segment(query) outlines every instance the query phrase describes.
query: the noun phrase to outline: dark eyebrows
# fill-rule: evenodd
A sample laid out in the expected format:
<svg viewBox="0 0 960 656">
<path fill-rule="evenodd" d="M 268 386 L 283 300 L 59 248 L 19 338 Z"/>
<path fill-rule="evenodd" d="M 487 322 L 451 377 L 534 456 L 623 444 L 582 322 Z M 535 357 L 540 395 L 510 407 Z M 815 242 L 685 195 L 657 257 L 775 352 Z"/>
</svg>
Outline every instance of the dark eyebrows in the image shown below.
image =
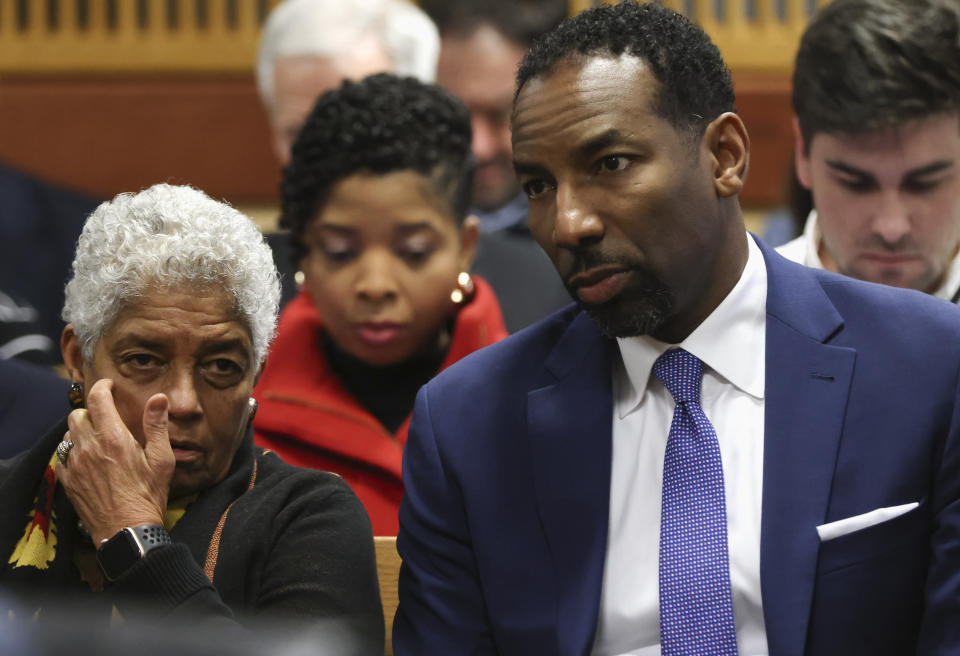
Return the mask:
<svg viewBox="0 0 960 656">
<path fill-rule="evenodd" d="M 628 143 L 629 139 L 623 132 L 612 128 L 588 139 L 575 147 L 576 156 L 581 159 L 590 159 L 614 145 Z M 528 164 L 514 160 L 513 164 L 515 172 L 519 175 L 543 175 L 545 171 L 544 167 Z"/>
<path fill-rule="evenodd" d="M 837 160 L 827 160 L 826 165 L 831 169 L 837 172 L 852 176 L 872 179 L 874 176 L 870 173 Z"/>
<path fill-rule="evenodd" d="M 623 133 L 616 129 L 610 129 L 602 133 L 587 140 L 576 147 L 576 150 L 581 157 L 589 158 L 617 143 L 622 143 L 628 139 Z"/>
<path fill-rule="evenodd" d="M 353 227 L 342 225 L 323 222 L 315 224 L 317 230 L 328 231 L 338 233 L 345 236 L 352 236 L 358 231 Z"/>
<path fill-rule="evenodd" d="M 223 353 L 235 350 L 237 350 L 245 353 L 247 349 L 247 343 L 243 340 L 239 338 L 235 338 L 231 339 L 227 339 L 209 344 L 204 350 L 206 354 L 212 354 Z"/>
<path fill-rule="evenodd" d="M 949 160 L 939 160 L 908 171 L 904 177 L 923 177 L 941 172 L 949 169 L 954 166 L 954 162 Z M 837 160 L 828 160 L 826 163 L 828 167 L 837 172 L 852 176 L 874 179 L 873 174 Z"/>
<path fill-rule="evenodd" d="M 395 227 L 395 231 L 403 235 L 424 231 L 437 232 L 437 231 L 434 225 L 425 221 L 420 222 L 413 222 L 400 224 Z"/>
<path fill-rule="evenodd" d="M 163 342 L 147 339 L 134 334 L 129 334 L 114 342 L 114 349 L 118 350 L 131 347 L 141 348 L 153 351 L 163 351 L 165 346 Z"/>
<path fill-rule="evenodd" d="M 423 231 L 437 232 L 436 227 L 428 221 L 417 221 L 400 224 L 394 227 L 394 231 L 403 235 Z M 355 237 L 359 232 L 358 228 L 336 224 L 321 223 L 316 226 L 316 229 L 333 232 L 341 235 L 345 237 Z"/>
<path fill-rule="evenodd" d="M 524 175 L 544 175 L 546 172 L 544 167 L 534 164 L 528 164 L 514 160 L 513 163 L 514 172 L 519 176 Z"/>
<path fill-rule="evenodd" d="M 906 177 L 924 177 L 938 173 L 953 168 L 955 162 L 948 160 L 941 160 L 919 167 L 908 172 Z"/>
<path fill-rule="evenodd" d="M 115 342 L 112 349 L 117 352 L 130 348 L 142 349 L 162 354 L 166 353 L 171 345 L 163 341 L 152 340 L 135 334 L 128 334 Z M 235 351 L 243 353 L 245 358 L 249 347 L 249 343 L 240 338 L 227 338 L 204 345 L 201 350 L 202 357 Z"/>
</svg>

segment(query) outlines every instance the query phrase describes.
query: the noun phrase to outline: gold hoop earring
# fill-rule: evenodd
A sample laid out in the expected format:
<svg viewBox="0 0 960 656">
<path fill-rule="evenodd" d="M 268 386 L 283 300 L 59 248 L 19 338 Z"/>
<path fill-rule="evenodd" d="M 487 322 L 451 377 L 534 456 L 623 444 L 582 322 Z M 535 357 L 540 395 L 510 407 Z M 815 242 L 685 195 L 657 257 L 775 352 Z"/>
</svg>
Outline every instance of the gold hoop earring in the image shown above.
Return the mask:
<svg viewBox="0 0 960 656">
<path fill-rule="evenodd" d="M 470 300 L 473 296 L 475 292 L 475 286 L 469 273 L 464 271 L 459 273 L 457 280 L 457 287 L 451 293 L 450 297 L 452 302 L 459 305 Z"/>
</svg>

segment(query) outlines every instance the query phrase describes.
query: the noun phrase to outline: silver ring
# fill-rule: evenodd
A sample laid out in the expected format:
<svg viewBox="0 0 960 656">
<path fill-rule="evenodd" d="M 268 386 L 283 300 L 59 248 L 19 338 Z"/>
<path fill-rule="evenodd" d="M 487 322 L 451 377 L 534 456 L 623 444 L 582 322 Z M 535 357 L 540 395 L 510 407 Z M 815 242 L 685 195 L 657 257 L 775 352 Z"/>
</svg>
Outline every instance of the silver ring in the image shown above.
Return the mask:
<svg viewBox="0 0 960 656">
<path fill-rule="evenodd" d="M 56 456 L 61 465 L 66 466 L 68 457 L 71 449 L 74 447 L 74 441 L 66 439 L 59 443 L 56 449 Z"/>
</svg>

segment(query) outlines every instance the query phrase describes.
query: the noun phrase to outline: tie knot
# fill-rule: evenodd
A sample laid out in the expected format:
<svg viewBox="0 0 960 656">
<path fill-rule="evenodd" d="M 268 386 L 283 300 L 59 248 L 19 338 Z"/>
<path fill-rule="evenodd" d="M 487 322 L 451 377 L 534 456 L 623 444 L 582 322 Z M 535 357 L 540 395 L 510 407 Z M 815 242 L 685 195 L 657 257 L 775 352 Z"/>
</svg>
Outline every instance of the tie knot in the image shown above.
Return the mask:
<svg viewBox="0 0 960 656">
<path fill-rule="evenodd" d="M 682 349 L 671 349 L 662 354 L 654 363 L 653 372 L 668 390 L 677 404 L 688 402 L 699 403 L 702 377 L 702 363 L 697 357 Z"/>
</svg>

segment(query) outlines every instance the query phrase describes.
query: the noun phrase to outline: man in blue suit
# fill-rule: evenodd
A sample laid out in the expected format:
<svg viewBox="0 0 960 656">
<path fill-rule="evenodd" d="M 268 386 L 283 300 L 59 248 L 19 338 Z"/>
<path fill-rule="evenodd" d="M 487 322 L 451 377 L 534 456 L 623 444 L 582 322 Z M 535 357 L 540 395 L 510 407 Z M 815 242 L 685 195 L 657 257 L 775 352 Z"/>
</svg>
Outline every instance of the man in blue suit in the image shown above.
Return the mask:
<svg viewBox="0 0 960 656">
<path fill-rule="evenodd" d="M 585 11 L 534 45 L 521 66 L 512 122 L 515 169 L 530 200 L 530 226 L 578 304 L 460 362 L 420 390 L 404 458 L 405 495 L 400 512 L 400 605 L 394 625 L 395 654 L 884 654 L 960 652 L 960 309 L 922 294 L 865 283 L 790 263 L 746 233 L 737 198 L 749 167 L 749 136 L 733 109 L 733 87 L 719 53 L 701 30 L 661 5 L 628 3 Z"/>
</svg>

